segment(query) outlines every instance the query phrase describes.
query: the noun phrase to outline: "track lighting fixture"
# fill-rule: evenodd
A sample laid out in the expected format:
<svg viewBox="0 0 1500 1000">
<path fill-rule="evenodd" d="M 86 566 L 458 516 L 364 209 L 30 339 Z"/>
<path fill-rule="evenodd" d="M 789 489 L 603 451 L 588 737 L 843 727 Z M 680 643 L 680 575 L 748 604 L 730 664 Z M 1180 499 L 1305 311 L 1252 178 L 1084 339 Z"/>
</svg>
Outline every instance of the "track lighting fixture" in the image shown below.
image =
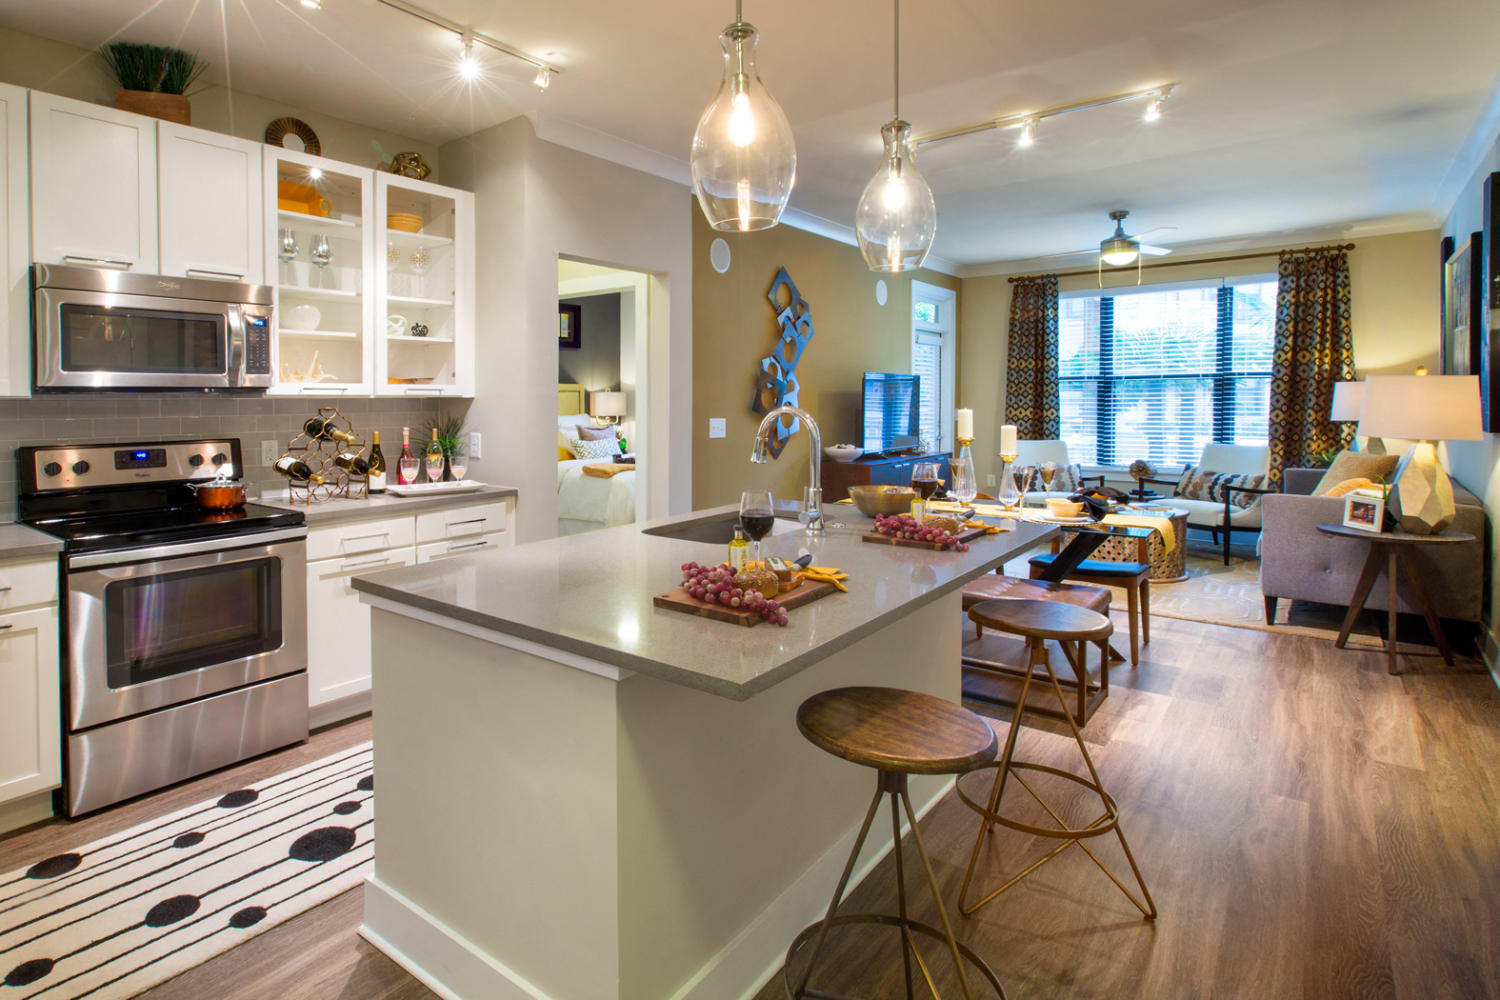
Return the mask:
<svg viewBox="0 0 1500 1000">
<path fill-rule="evenodd" d="M 1020 132 L 1017 141 L 1017 146 L 1021 148 L 1028 148 L 1034 144 L 1036 128 L 1037 123 L 1035 119 L 1027 119 L 1020 125 Z"/>
<path fill-rule="evenodd" d="M 485 72 L 484 64 L 474 53 L 475 43 L 535 67 L 538 72 L 533 84 L 543 91 L 553 75 L 562 72 L 559 67 L 543 59 L 488 35 L 478 32 L 407 0 L 373 0 L 373 2 L 401 12 L 452 33 L 459 38 L 462 47 L 456 70 L 460 78 L 469 82 L 477 81 Z M 322 6 L 325 0 L 301 0 L 304 6 Z"/>
<path fill-rule="evenodd" d="M 465 81 L 472 82 L 478 79 L 482 73 L 482 65 L 475 56 L 473 50 L 473 36 L 466 31 L 461 37 L 462 41 L 462 50 L 457 66 L 458 75 Z"/>
<path fill-rule="evenodd" d="M 1172 88 L 1166 87 L 1157 92 L 1154 96 L 1149 98 L 1142 118 L 1148 122 L 1154 122 L 1160 119 L 1164 102 L 1168 99 Z"/>
<path fill-rule="evenodd" d="M 312 10 L 320 10 L 323 5 L 323 0 L 300 0 L 302 8 Z"/>
<path fill-rule="evenodd" d="M 920 146 L 992 130 L 1020 129 L 1017 146 L 1023 148 L 1032 145 L 1041 120 L 1133 100 L 1146 101 L 1143 117 L 1145 121 L 1154 122 L 1161 117 L 1165 103 L 1177 84 L 1165 85 L 1126 92 L 1055 107 L 1006 116 L 951 128 L 914 139 L 913 146 Z"/>
<path fill-rule="evenodd" d="M 533 80 L 533 84 L 538 90 L 543 91 L 547 90 L 550 84 L 551 73 L 549 69 L 545 67 L 540 67 Z"/>
</svg>

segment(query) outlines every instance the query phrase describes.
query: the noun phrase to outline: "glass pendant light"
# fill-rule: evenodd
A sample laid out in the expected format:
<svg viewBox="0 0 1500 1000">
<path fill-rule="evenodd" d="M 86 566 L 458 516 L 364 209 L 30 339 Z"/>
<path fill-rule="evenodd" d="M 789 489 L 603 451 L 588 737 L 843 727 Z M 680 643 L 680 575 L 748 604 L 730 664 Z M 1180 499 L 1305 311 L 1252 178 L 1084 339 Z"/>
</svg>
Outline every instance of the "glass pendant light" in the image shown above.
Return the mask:
<svg viewBox="0 0 1500 1000">
<path fill-rule="evenodd" d="M 743 20 L 738 0 L 735 22 L 725 28 L 720 40 L 724 51 L 723 79 L 718 92 L 703 113 L 695 131 L 690 156 L 691 171 L 700 207 L 714 230 L 742 232 L 766 229 L 777 225 L 789 199 L 795 181 L 796 151 L 788 119 L 759 77 L 754 63 L 758 31 Z"/>
<path fill-rule="evenodd" d="M 893 120 L 882 127 L 884 150 L 882 164 L 864 190 L 856 211 L 855 227 L 861 252 L 871 271 L 896 272 L 914 269 L 921 266 L 931 246 L 936 230 L 936 207 L 930 187 L 917 169 L 910 125 L 899 117 L 899 0 L 895 0 L 895 95 Z"/>
</svg>

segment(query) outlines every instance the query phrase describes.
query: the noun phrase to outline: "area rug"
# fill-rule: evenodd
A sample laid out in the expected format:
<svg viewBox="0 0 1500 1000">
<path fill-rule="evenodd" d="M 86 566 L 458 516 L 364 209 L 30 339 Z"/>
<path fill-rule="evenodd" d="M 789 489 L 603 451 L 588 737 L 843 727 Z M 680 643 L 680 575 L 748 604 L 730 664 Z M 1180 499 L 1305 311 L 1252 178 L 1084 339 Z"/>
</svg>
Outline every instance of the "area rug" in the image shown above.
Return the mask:
<svg viewBox="0 0 1500 1000">
<path fill-rule="evenodd" d="M 0 997 L 51 1000 L 125 1000 L 359 884 L 373 868 L 373 754 L 369 742 L 305 766 L 0 876 Z"/>
</svg>

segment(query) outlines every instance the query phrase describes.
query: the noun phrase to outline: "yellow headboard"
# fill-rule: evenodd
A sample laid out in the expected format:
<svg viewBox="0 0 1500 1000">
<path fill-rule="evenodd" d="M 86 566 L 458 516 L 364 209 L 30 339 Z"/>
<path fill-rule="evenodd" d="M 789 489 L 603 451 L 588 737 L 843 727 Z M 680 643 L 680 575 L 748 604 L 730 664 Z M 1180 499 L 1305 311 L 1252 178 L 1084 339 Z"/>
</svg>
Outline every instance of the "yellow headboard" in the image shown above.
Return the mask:
<svg viewBox="0 0 1500 1000">
<path fill-rule="evenodd" d="M 586 413 L 586 390 L 582 385 L 570 383 L 558 383 L 558 416 L 578 415 Z"/>
</svg>

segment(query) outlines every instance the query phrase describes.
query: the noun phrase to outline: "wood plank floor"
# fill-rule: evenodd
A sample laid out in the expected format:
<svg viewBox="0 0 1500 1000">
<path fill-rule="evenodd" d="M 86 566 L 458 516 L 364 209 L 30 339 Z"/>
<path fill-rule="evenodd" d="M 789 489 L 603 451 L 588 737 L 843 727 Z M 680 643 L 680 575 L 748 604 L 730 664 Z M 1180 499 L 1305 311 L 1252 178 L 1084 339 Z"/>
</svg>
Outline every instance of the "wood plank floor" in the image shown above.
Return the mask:
<svg viewBox="0 0 1500 1000">
<path fill-rule="evenodd" d="M 1209 997 L 1347 998 L 1500 996 L 1500 694 L 1485 673 L 1455 673 L 1430 656 L 1403 657 L 1403 666 L 1420 672 L 1390 678 L 1378 653 L 1336 649 L 1320 640 L 1157 618 L 1139 668 L 1113 667 L 1111 692 L 1084 733 L 1162 914 L 1149 924 L 1082 854 L 1071 849 L 972 918 L 958 921 L 960 936 L 995 966 L 1013 998 Z M 362 902 L 356 889 L 144 994 L 147 1000 L 430 1000 L 434 995 L 356 936 Z M 369 738 L 367 719 L 319 733 L 307 744 L 71 825 L 56 823 L 0 839 L 0 869 L 11 868 Z M 902 996 L 900 958 L 890 931 L 856 930 L 834 943 L 825 988 L 878 998 Z M 976 829 L 975 818 L 950 794 L 921 824 L 946 900 L 955 898 Z M 1021 756 L 1063 767 L 1074 761 L 1061 724 L 1043 723 L 1023 734 Z M 1023 835 L 1002 829 L 982 862 L 983 879 L 1015 870 L 1036 854 Z M 893 909 L 892 863 L 889 858 L 853 894 L 845 909 Z M 914 916 L 937 923 L 908 848 Z M 1057 791 L 1073 819 L 1087 819 L 1083 797 Z M 952 978 L 935 948 L 927 951 L 942 986 Z M 756 999 L 781 1000 L 779 976 Z M 849 781 L 868 782 L 868 773 L 850 764 Z M 1121 858 L 1115 845 L 1100 850 L 1112 865 Z"/>
</svg>

